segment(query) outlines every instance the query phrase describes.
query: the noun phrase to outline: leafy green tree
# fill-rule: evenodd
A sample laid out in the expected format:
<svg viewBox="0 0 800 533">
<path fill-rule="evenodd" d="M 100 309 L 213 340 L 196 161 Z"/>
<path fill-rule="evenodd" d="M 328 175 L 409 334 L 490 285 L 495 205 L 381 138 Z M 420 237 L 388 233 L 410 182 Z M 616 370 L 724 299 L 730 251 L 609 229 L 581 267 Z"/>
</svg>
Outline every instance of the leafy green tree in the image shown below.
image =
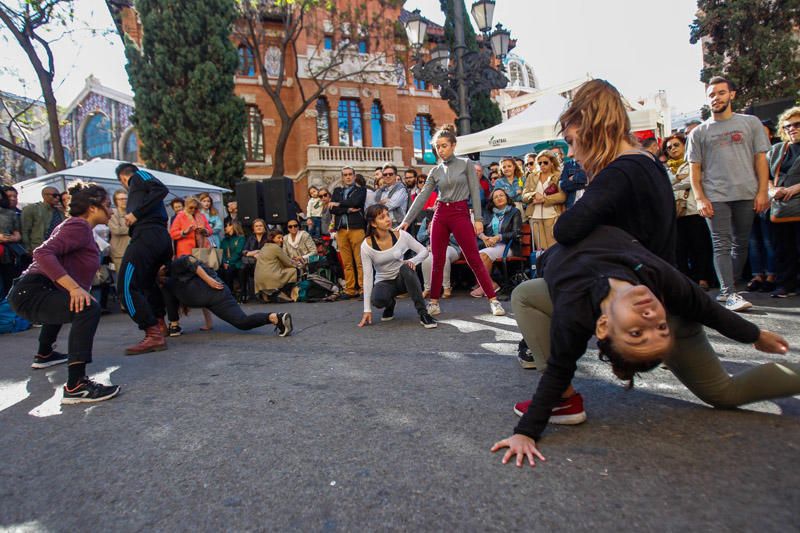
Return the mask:
<svg viewBox="0 0 800 533">
<path fill-rule="evenodd" d="M 37 147 L 30 142 L 26 132 L 40 125 L 39 116 L 35 111 L 38 100 L 30 100 L 27 105 L 16 105 L 3 98 L 2 103 L 2 119 L 5 138 L 0 137 L 0 145 L 37 163 L 48 172 L 53 172 L 66 168 L 64 149 L 60 135 L 58 107 L 53 85 L 55 80 L 56 63 L 51 44 L 62 36 L 53 30 L 59 27 L 66 27 L 73 19 L 73 0 L 19 0 L 15 2 L 0 2 L 0 28 L 3 42 L 7 39 L 6 32 L 21 47 L 35 73 L 41 90 L 50 142 L 50 153 L 46 153 L 43 146 Z"/>
<path fill-rule="evenodd" d="M 797 37 L 800 24 L 800 0 L 698 0 L 698 14 L 690 27 L 690 43 L 702 42 L 705 66 L 701 72 L 700 79 L 705 82 L 715 75 L 721 75 L 731 80 L 737 87 L 736 104 L 741 108 L 756 102 L 797 96 L 800 89 L 800 42 Z"/>
<path fill-rule="evenodd" d="M 502 114 L 498 106 L 487 93 L 480 93 L 472 97 L 470 104 L 471 128 L 472 133 L 492 127 L 502 122 Z M 455 42 L 454 5 L 459 5 L 464 11 L 464 32 L 466 48 L 470 51 L 479 51 L 479 46 L 475 32 L 470 22 L 470 15 L 463 0 L 440 0 L 441 8 L 446 17 L 444 26 L 445 34 L 445 39 L 451 46 Z M 449 106 L 458 114 L 457 104 L 451 100 Z"/>
<path fill-rule="evenodd" d="M 139 0 L 135 3 L 144 28 L 141 48 L 126 37 L 127 72 L 134 91 L 135 110 L 133 120 L 142 143 L 141 156 L 148 165 L 154 168 L 192 177 L 207 182 L 230 187 L 244 175 L 244 102 L 234 94 L 234 76 L 238 63 L 237 52 L 230 38 L 236 13 L 234 2 L 227 0 L 195 0 L 177 3 L 172 0 Z"/>
</svg>

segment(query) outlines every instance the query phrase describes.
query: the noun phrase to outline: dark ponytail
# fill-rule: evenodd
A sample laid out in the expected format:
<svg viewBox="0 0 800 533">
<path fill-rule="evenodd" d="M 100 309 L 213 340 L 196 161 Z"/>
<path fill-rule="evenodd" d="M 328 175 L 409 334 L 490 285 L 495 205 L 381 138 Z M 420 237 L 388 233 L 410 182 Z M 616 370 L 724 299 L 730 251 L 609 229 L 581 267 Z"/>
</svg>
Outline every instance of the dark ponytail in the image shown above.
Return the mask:
<svg viewBox="0 0 800 533">
<path fill-rule="evenodd" d="M 600 360 L 611 364 L 612 370 L 616 377 L 623 381 L 627 381 L 626 389 L 629 390 L 634 387 L 634 379 L 636 374 L 649 371 L 657 367 L 663 362 L 662 358 L 651 359 L 647 360 L 636 360 L 632 361 L 623 357 L 614 347 L 609 338 L 596 341 L 599 352 L 598 356 Z"/>
<path fill-rule="evenodd" d="M 95 183 L 89 182 L 78 181 L 70 184 L 68 191 L 71 197 L 69 207 L 69 216 L 76 217 L 83 215 L 93 206 L 101 208 L 103 207 L 108 198 L 108 194 L 105 188 Z"/>
</svg>

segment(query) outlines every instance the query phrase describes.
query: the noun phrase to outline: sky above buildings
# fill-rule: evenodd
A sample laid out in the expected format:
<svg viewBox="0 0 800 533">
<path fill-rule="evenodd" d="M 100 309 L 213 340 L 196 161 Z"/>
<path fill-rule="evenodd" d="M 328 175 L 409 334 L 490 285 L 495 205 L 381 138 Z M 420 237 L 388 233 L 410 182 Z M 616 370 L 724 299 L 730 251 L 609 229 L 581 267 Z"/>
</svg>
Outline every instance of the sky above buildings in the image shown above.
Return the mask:
<svg viewBox="0 0 800 533">
<path fill-rule="evenodd" d="M 649 0 L 561 0 L 554 2 L 539 0 L 497 0 L 495 23 L 502 22 L 517 40 L 515 53 L 531 64 L 543 88 L 589 75 L 609 80 L 631 99 L 649 96 L 666 89 L 670 106 L 677 112 L 694 111 L 704 103 L 703 86 L 698 80 L 702 62 L 700 45 L 689 45 L 689 27 L 696 9 L 696 0 L 675 0 L 668 2 Z M 54 46 L 57 64 L 56 92 L 60 105 L 67 105 L 83 87 L 85 78 L 93 73 L 104 85 L 131 94 L 124 66 L 126 61 L 122 44 L 103 0 L 82 0 L 76 3 L 76 30 L 59 40 Z M 0 86 L 3 90 L 35 98 L 41 96 L 33 72 L 15 40 L 0 41 L 0 66 L 13 68 L 16 72 L 0 72 Z M 419 8 L 427 18 L 442 24 L 444 18 L 439 8 L 439 0 L 407 0 L 405 9 Z"/>
</svg>

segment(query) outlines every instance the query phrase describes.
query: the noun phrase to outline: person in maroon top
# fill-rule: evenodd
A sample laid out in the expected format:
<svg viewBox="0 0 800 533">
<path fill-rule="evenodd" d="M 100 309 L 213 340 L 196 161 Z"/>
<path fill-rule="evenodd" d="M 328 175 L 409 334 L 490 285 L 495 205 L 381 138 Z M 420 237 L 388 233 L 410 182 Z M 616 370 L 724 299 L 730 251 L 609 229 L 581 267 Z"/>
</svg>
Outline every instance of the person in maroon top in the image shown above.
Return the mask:
<svg viewBox="0 0 800 533">
<path fill-rule="evenodd" d="M 70 217 L 58 226 L 47 240 L 33 251 L 33 263 L 14 284 L 9 294 L 9 303 L 16 313 L 26 319 L 43 325 L 40 332 L 38 354 L 34 357 L 33 368 L 38 369 L 68 362 L 68 379 L 63 391 L 62 405 L 108 400 L 118 394 L 120 386 L 108 386 L 91 381 L 86 374 L 86 365 L 92 361 L 93 340 L 101 315 L 100 305 L 89 294 L 94 276 L 100 265 L 100 254 L 94 239 L 93 228 L 99 224 L 106 224 L 111 216 L 110 198 L 104 187 L 91 183 L 78 182 L 70 187 L 71 200 L 69 206 Z M 52 350 L 61 327 L 65 323 L 72 323 L 68 343 L 68 356 Z"/>
</svg>

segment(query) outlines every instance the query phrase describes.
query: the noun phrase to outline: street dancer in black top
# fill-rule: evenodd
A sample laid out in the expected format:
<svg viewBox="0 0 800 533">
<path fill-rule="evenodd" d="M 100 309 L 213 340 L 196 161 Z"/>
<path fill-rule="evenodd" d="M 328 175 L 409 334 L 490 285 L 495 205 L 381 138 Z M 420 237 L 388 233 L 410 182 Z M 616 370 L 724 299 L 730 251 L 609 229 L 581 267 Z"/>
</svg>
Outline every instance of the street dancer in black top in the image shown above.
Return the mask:
<svg viewBox="0 0 800 533">
<path fill-rule="evenodd" d="M 182 332 L 179 322 L 179 307 L 207 309 L 221 319 L 242 330 L 248 330 L 270 324 L 274 325 L 279 336 L 288 336 L 293 329 L 291 315 L 287 313 L 255 313 L 249 316 L 242 310 L 228 286 L 219 279 L 216 272 L 192 256 L 184 255 L 175 259 L 168 268 L 162 268 L 159 281 L 166 305 L 170 336 L 179 336 Z"/>
<path fill-rule="evenodd" d="M 122 307 L 145 333 L 145 338 L 136 345 L 126 348 L 126 356 L 167 349 L 165 340 L 166 328 L 163 318 L 165 314 L 163 298 L 157 284 L 157 276 L 160 268 L 170 263 L 172 256 L 172 241 L 167 229 L 167 213 L 163 202 L 169 191 L 155 176 L 129 163 L 122 163 L 116 169 L 117 177 L 128 191 L 127 213 L 124 218 L 132 238 L 123 257 L 117 283 Z"/>
<path fill-rule="evenodd" d="M 555 245 L 539 258 L 537 269 L 543 276 L 550 293 L 532 304 L 539 309 L 536 333 L 528 340 L 539 368 L 545 369 L 532 401 L 514 431 L 514 437 L 497 442 L 491 451 L 509 447 L 503 462 L 517 454 L 517 465 L 521 466 L 526 456 L 532 466 L 534 456 L 544 459 L 535 446 L 551 417 L 561 416 L 558 406 L 564 403 L 561 396 L 571 385 L 577 366 L 592 335 L 597 336 L 601 359 L 610 361 L 616 375 L 633 383 L 634 374 L 653 369 L 663 361 L 683 384 L 700 398 L 718 407 L 731 407 L 800 393 L 800 363 L 767 363 L 731 377 L 725 372 L 714 353 L 672 349 L 673 333 L 667 320 L 667 313 L 714 329 L 732 340 L 752 344 L 761 352 L 787 354 L 788 342 L 777 334 L 764 330 L 714 301 L 706 292 L 672 266 L 643 247 L 627 233 L 615 227 L 599 226 L 580 242 L 571 246 Z"/>
</svg>

